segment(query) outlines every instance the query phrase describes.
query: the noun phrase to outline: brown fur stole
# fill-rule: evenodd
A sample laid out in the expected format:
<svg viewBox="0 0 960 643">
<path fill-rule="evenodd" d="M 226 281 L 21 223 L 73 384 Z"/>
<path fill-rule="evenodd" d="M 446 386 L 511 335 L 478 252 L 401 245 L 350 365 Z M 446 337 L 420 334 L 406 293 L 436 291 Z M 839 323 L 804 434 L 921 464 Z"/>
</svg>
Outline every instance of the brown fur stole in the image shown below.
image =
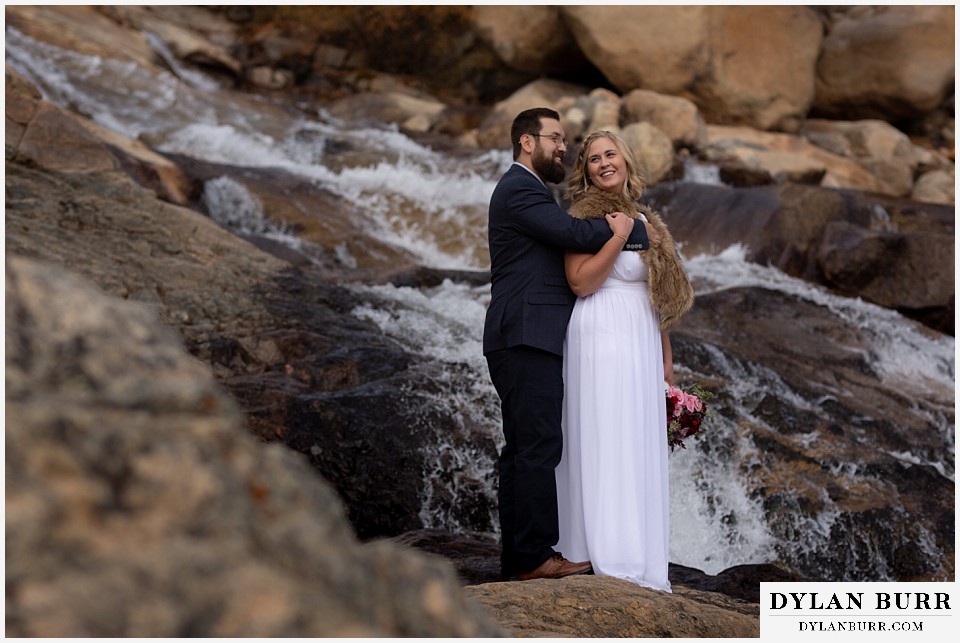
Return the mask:
<svg viewBox="0 0 960 643">
<path fill-rule="evenodd" d="M 665 331 L 672 326 L 692 307 L 694 299 L 693 289 L 670 234 L 661 217 L 651 207 L 634 203 L 626 197 L 591 186 L 579 196 L 569 209 L 570 214 L 577 218 L 601 218 L 606 214 L 617 211 L 623 212 L 632 218 L 640 220 L 640 210 L 660 235 L 660 241 L 650 244 L 650 250 L 639 252 L 648 266 L 651 301 L 660 318 L 660 328 Z"/>
</svg>

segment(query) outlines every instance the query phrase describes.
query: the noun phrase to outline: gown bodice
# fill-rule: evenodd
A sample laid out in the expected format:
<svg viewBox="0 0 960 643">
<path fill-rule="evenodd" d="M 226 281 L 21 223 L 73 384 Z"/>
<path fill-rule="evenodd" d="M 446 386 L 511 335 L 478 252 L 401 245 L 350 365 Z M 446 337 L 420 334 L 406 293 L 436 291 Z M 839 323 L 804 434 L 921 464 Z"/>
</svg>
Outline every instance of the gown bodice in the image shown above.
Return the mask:
<svg viewBox="0 0 960 643">
<path fill-rule="evenodd" d="M 623 251 L 617 259 L 608 277 L 610 279 L 627 282 L 647 282 L 649 279 L 649 271 L 648 267 L 638 252 L 634 251 Z"/>
<path fill-rule="evenodd" d="M 639 253 L 635 251 L 623 251 L 618 257 L 608 277 L 607 281 L 615 280 L 615 282 L 642 282 L 645 286 L 649 280 L 649 269 Z M 642 221 L 649 221 L 641 212 L 640 216 Z"/>
</svg>

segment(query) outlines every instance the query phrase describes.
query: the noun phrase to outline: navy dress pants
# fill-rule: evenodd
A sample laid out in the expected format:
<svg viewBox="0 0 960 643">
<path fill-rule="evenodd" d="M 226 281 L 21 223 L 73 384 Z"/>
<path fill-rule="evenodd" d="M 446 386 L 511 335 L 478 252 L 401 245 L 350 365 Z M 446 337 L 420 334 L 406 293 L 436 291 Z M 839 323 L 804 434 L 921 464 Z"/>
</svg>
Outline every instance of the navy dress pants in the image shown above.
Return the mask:
<svg viewBox="0 0 960 643">
<path fill-rule="evenodd" d="M 554 554 L 559 535 L 555 470 L 561 459 L 562 449 L 561 419 L 563 395 L 562 356 L 526 346 L 519 346 L 487 353 L 486 357 L 491 378 L 500 398 L 505 442 L 498 461 L 499 485 L 498 492 L 499 514 L 502 540 L 501 571 L 503 579 L 535 569 Z"/>
</svg>

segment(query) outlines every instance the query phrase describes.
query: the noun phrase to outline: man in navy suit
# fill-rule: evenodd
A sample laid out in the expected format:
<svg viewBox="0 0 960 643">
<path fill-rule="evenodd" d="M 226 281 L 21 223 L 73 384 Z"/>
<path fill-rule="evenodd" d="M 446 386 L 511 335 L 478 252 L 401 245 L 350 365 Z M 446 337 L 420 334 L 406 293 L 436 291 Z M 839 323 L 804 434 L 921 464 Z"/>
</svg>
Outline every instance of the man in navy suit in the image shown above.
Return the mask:
<svg viewBox="0 0 960 643">
<path fill-rule="evenodd" d="M 574 219 L 558 205 L 546 184 L 564 181 L 563 156 L 567 146 L 557 111 L 539 107 L 519 113 L 510 129 L 514 163 L 497 184 L 490 201 L 488 237 L 491 257 L 491 298 L 484 325 L 483 348 L 492 380 L 500 398 L 505 442 L 498 463 L 499 480 L 498 499 L 502 540 L 501 573 L 503 579 L 559 578 L 591 571 L 590 561 L 570 562 L 553 549 L 559 539 L 555 470 L 562 453 L 561 411 L 563 395 L 562 364 L 564 336 L 576 297 L 569 288 L 564 271 L 564 250 L 595 253 L 612 238 L 614 226 L 626 233 L 618 235 L 627 250 L 647 249 L 654 229 L 634 224 L 624 213 L 610 213 L 606 219 Z"/>
</svg>

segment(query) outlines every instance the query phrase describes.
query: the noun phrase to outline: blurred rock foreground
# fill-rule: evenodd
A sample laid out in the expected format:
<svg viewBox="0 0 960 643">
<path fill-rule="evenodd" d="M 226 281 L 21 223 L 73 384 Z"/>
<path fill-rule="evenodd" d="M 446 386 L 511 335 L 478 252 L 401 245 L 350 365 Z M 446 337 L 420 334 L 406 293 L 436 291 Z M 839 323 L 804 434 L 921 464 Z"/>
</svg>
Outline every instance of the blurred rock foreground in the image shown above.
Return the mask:
<svg viewBox="0 0 960 643">
<path fill-rule="evenodd" d="M 358 234 L 330 196 L 317 188 L 305 195 L 325 213 L 323 223 L 296 220 L 283 203 L 283 176 L 256 177 L 263 201 L 329 244 L 349 242 L 359 265 L 325 272 L 255 238 L 256 247 L 212 223 L 196 209 L 197 186 L 212 170 L 188 159 L 170 159 L 43 100 L 28 80 L 6 69 L 6 634 L 12 636 L 623 636 L 758 637 L 758 582 L 800 578 L 778 568 L 730 570 L 715 577 L 671 567 L 672 596 L 596 577 L 519 584 L 494 582 L 495 545 L 418 531 L 425 454 L 456 428 L 455 409 L 431 413 L 428 432 L 416 426 L 433 384 L 433 364 L 400 351 L 373 326 L 345 313 L 358 303 L 335 280 L 436 280 L 403 253 Z M 582 7 L 498 7 L 400 11 L 339 8 L 312 14 L 283 14 L 291 8 L 108 7 L 6 7 L 7 25 L 60 46 L 157 68 L 162 64 L 141 33 L 157 33 L 179 59 L 230 79 L 241 89 L 316 99 L 338 115 L 395 122 L 408 134 L 450 145 L 505 147 L 504 124 L 521 108 L 546 102 L 561 110 L 570 140 L 595 126 L 617 128 L 643 151 L 654 199 L 675 204 L 670 226 L 694 248 L 724 229 L 720 215 L 738 218 L 757 260 L 908 314 L 952 334 L 953 277 L 934 268 L 953 264 L 953 50 L 952 7 L 808 8 L 641 7 L 624 9 L 647 36 L 644 51 L 613 51 L 602 35 L 619 14 Z M 779 356 L 789 374 L 815 390 L 825 362 L 858 390 L 858 399 L 813 422 L 774 400 L 762 401 L 777 432 L 754 426 L 758 441 L 786 458 L 763 482 L 773 512 L 797 495 L 815 516 L 822 489 L 838 486 L 825 469 L 798 493 L 790 467 L 842 453 L 845 419 L 882 407 L 884 420 L 868 428 L 884 443 L 869 465 L 890 472 L 888 487 L 853 493 L 837 523 L 866 535 L 903 580 L 953 573 L 952 493 L 920 467 L 904 470 L 880 451 L 904 449 L 902 433 L 920 436 L 898 397 L 876 386 L 855 354 L 825 351 L 821 337 L 853 334 L 812 310 L 757 288 L 716 294 L 677 332 L 676 351 L 685 363 L 697 361 L 705 337 L 747 360 L 779 348 L 735 339 L 755 308 L 781 312 L 761 322 L 772 329 L 794 328 L 799 354 Z M 674 195 L 671 181 L 692 153 L 713 160 L 736 187 L 699 187 Z M 938 570 L 904 555 L 915 528 L 935 533 L 946 560 Z M 410 73 L 425 64 L 409 30 L 404 47 L 389 38 L 416 23 L 419 38 L 439 34 L 429 77 Z M 878 42 L 893 48 L 902 64 L 884 76 L 868 62 Z M 782 54 L 769 77 L 751 75 L 751 61 Z M 833 430 L 811 447 L 801 435 L 819 421 Z M 366 50 L 355 39 L 361 23 L 383 35 Z M 461 497 L 464 523 L 490 512 Z M 935 61 L 921 77 L 910 72 L 918 55 Z M 540 26 L 527 41 L 510 31 L 531 22 Z M 895 253 L 905 269 L 893 274 L 879 269 Z M 818 219 L 791 217 L 816 201 Z M 877 203 L 893 213 L 893 221 L 873 219 Z M 618 67 L 631 56 L 658 64 Z M 608 81 L 602 90 L 582 84 L 600 76 Z M 907 509 L 884 514 L 893 497 Z M 914 449 L 939 449 L 917 436 Z M 383 423 L 397 428 L 384 445 Z M 470 447 L 493 454 L 492 442 Z M 951 65 L 938 65 L 949 46 Z"/>
<path fill-rule="evenodd" d="M 318 479 L 307 464 L 284 447 L 261 444 L 243 430 L 244 419 L 233 401 L 223 394 L 206 367 L 184 352 L 181 341 L 147 306 L 106 296 L 61 268 L 12 257 L 6 263 L 6 632 L 7 636 L 74 637 L 497 636 L 504 632 L 460 592 L 457 577 L 449 566 L 384 542 L 362 545 L 355 539 L 336 494 Z"/>
</svg>

